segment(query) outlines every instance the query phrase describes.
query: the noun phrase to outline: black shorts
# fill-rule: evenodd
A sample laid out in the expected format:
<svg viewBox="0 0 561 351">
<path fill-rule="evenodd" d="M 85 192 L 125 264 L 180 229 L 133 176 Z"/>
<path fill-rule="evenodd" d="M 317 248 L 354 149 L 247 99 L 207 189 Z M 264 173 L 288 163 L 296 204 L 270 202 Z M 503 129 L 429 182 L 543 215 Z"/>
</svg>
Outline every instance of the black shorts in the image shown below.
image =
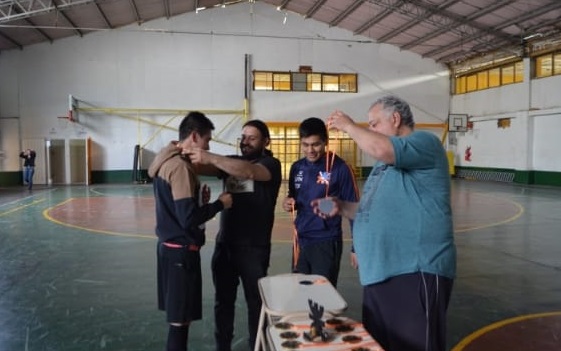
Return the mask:
<svg viewBox="0 0 561 351">
<path fill-rule="evenodd" d="M 167 323 L 187 323 L 191 321 L 202 319 L 202 284 L 200 252 L 190 250 L 186 247 L 176 248 L 169 248 L 159 241 L 157 251 L 157 275 L 158 309 L 166 311 Z"/>
</svg>

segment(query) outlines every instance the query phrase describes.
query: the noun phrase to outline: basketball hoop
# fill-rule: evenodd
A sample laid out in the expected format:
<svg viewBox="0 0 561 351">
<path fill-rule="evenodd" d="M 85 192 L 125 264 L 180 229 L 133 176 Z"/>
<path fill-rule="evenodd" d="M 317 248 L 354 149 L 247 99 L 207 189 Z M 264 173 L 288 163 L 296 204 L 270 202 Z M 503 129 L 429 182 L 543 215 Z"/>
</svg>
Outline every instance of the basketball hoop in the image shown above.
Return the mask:
<svg viewBox="0 0 561 351">
<path fill-rule="evenodd" d="M 72 110 L 68 110 L 68 112 L 66 116 L 57 116 L 58 119 L 66 119 L 70 122 L 76 122 L 74 118 L 73 117 L 73 112 Z"/>
</svg>

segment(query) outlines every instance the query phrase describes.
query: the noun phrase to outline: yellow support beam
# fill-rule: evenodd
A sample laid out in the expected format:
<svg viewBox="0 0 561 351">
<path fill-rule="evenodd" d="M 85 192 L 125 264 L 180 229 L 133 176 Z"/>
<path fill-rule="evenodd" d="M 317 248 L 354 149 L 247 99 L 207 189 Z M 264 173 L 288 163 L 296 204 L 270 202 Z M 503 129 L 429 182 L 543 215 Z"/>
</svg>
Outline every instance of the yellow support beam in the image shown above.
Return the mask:
<svg viewBox="0 0 561 351">
<path fill-rule="evenodd" d="M 79 112 L 93 114 L 103 114 L 109 116 L 115 116 L 135 121 L 139 123 L 139 138 L 140 136 L 140 123 L 158 127 L 157 131 L 142 145 L 142 149 L 151 142 L 155 138 L 158 133 L 165 129 L 176 131 L 176 128 L 168 126 L 174 119 L 180 116 L 184 116 L 190 112 L 195 110 L 179 109 L 140 108 L 125 108 L 103 107 L 79 107 L 75 110 Z M 240 110 L 234 109 L 214 109 L 196 110 L 208 115 L 236 115 L 221 131 L 217 133 L 217 137 L 224 131 L 226 127 L 230 125 L 241 115 L 247 120 L 249 114 L 247 109 L 248 103 L 247 98 L 244 101 L 244 109 Z M 155 121 L 140 117 L 140 115 L 174 115 L 163 124 Z M 235 146 L 235 144 L 215 138 L 213 141 L 231 146 Z"/>
</svg>

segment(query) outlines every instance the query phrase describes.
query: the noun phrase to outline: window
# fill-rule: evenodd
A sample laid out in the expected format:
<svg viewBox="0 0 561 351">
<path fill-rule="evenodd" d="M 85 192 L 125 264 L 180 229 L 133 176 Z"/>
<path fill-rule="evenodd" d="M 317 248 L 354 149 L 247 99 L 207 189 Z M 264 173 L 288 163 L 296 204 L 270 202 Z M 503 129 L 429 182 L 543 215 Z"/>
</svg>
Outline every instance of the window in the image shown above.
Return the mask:
<svg viewBox="0 0 561 351">
<path fill-rule="evenodd" d="M 307 89 L 307 74 L 305 73 L 292 73 L 292 90 L 295 91 L 306 91 Z"/>
<path fill-rule="evenodd" d="M 291 78 L 290 74 L 282 73 L 273 73 L 273 90 L 280 91 L 290 91 L 291 89 Z"/>
<path fill-rule="evenodd" d="M 261 71 L 253 71 L 253 89 L 264 91 L 299 91 L 322 92 L 335 92 L 354 93 L 358 92 L 357 74 L 341 73 L 324 73 L 302 72 L 283 72 Z"/>
<path fill-rule="evenodd" d="M 309 82 L 308 91 L 321 91 L 321 87 L 322 87 L 321 83 L 322 79 L 321 78 L 321 74 L 309 74 L 308 77 L 309 78 Z"/>
<path fill-rule="evenodd" d="M 354 74 L 342 74 L 338 77 L 340 77 L 340 91 L 345 92 L 357 92 L 357 76 Z M 561 61 L 561 56 L 559 58 Z"/>
<path fill-rule="evenodd" d="M 456 94 L 462 94 L 466 92 L 466 76 L 456 77 Z"/>
<path fill-rule="evenodd" d="M 503 85 L 506 84 L 510 84 L 514 83 L 514 65 L 507 65 L 509 66 L 505 66 L 501 67 L 501 74 L 502 78 L 501 82 Z"/>
<path fill-rule="evenodd" d="M 558 53 L 554 54 L 553 68 L 555 76 L 556 75 L 560 75 L 561 73 L 561 53 Z"/>
<path fill-rule="evenodd" d="M 480 90 L 488 88 L 489 84 L 488 79 L 488 71 L 484 71 L 477 73 L 477 89 Z"/>
<path fill-rule="evenodd" d="M 337 75 L 331 75 L 325 74 L 324 76 L 323 74 L 322 90 L 325 91 L 339 91 L 339 76 Z"/>
<path fill-rule="evenodd" d="M 254 72 L 254 76 L 253 74 L 254 80 L 253 82 L 254 86 L 254 90 L 273 90 L 272 88 L 273 86 L 272 81 L 273 73 L 271 72 Z"/>
<path fill-rule="evenodd" d="M 518 83 L 523 81 L 524 73 L 524 65 L 522 60 L 515 61 L 512 60 L 508 63 L 499 65 L 486 69 L 481 69 L 481 67 L 467 72 L 463 72 L 455 77 L 455 94 L 460 94 L 497 87 L 508 84 Z"/>
<path fill-rule="evenodd" d="M 497 68 L 489 70 L 489 87 L 496 87 L 500 86 L 500 81 L 501 83 L 500 76 L 500 68 Z"/>
<path fill-rule="evenodd" d="M 467 92 L 469 92 L 477 90 L 477 74 L 474 74 L 467 76 Z"/>
<path fill-rule="evenodd" d="M 546 54 L 548 55 L 543 55 L 535 58 L 535 76 L 539 78 L 540 77 L 547 77 L 552 75 L 552 55 L 550 54 Z"/>
<path fill-rule="evenodd" d="M 515 63 L 515 82 L 521 82 L 523 81 L 524 71 L 524 66 L 522 61 Z"/>
</svg>

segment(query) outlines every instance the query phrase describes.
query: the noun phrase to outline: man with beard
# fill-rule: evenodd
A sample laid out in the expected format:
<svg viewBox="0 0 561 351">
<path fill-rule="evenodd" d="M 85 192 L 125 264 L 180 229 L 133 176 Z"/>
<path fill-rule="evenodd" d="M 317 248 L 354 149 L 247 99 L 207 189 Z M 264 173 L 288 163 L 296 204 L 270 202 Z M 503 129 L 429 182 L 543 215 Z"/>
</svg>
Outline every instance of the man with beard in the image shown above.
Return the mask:
<svg viewBox="0 0 561 351">
<path fill-rule="evenodd" d="M 224 182 L 225 190 L 232 194 L 235 206 L 222 212 L 220 222 L 220 227 L 216 240 L 215 250 L 212 259 L 212 271 L 215 290 L 215 338 L 217 351 L 230 351 L 234 332 L 235 304 L 239 282 L 242 282 L 248 313 L 249 347 L 253 350 L 255 343 L 261 306 L 261 300 L 258 287 L 258 279 L 267 276 L 271 250 L 271 236 L 274 219 L 274 212 L 281 181 L 281 165 L 278 159 L 273 157 L 272 152 L 266 148 L 270 142 L 270 133 L 265 123 L 259 120 L 250 120 L 243 125 L 240 147 L 243 156 L 221 156 L 202 149 L 185 149 L 184 153 L 189 156 L 193 164 L 197 165 L 201 174 L 219 176 Z"/>
</svg>

